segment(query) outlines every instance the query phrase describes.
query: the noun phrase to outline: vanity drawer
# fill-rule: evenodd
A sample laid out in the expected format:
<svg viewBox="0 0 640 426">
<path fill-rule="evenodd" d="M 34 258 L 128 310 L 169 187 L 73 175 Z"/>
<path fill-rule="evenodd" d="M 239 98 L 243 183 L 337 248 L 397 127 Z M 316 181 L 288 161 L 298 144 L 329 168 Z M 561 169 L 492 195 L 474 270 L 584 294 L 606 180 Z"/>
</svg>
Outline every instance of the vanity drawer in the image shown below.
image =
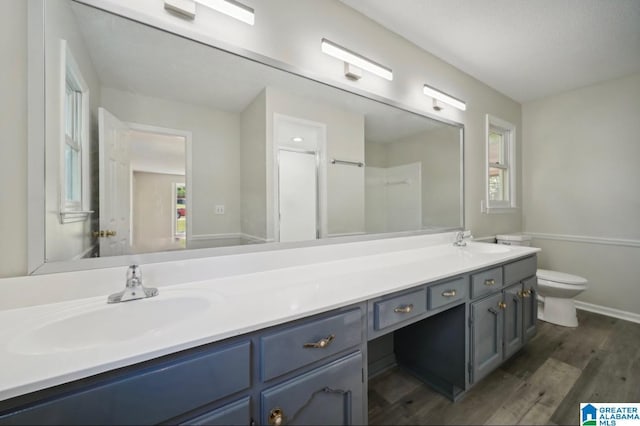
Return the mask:
<svg viewBox="0 0 640 426">
<path fill-rule="evenodd" d="M 427 288 L 428 298 L 428 310 L 434 310 L 444 306 L 467 298 L 468 292 L 468 284 L 467 277 L 461 277 L 453 280 L 433 285 Z"/>
<path fill-rule="evenodd" d="M 424 289 L 386 299 L 374 303 L 374 330 L 381 330 L 414 317 L 422 314 L 426 312 L 426 295 Z"/>
<path fill-rule="evenodd" d="M 537 267 L 537 256 L 533 256 L 518 261 L 507 264 L 504 267 L 504 279 L 506 284 L 508 285 L 536 275 Z"/>
<path fill-rule="evenodd" d="M 261 355 L 261 380 L 266 381 L 309 364 L 338 353 L 349 348 L 360 344 L 362 340 L 362 316 L 360 308 L 336 315 L 319 319 L 274 333 L 265 336 L 260 339 Z"/>
<path fill-rule="evenodd" d="M 155 424 L 163 422 L 250 387 L 251 344 L 247 341 L 242 343 L 211 350 L 200 350 L 147 367 L 142 366 L 134 371 L 118 373 L 114 378 L 108 372 L 106 377 L 96 379 L 92 384 L 70 392 L 66 391 L 59 396 L 48 397 L 36 404 L 20 408 L 6 415 L 0 415 L 0 424 L 40 424 L 48 422 L 54 424 Z"/>
<path fill-rule="evenodd" d="M 503 278 L 502 267 L 498 267 L 472 275 L 472 298 L 476 298 L 486 294 L 489 294 L 500 289 L 503 285 Z"/>
</svg>

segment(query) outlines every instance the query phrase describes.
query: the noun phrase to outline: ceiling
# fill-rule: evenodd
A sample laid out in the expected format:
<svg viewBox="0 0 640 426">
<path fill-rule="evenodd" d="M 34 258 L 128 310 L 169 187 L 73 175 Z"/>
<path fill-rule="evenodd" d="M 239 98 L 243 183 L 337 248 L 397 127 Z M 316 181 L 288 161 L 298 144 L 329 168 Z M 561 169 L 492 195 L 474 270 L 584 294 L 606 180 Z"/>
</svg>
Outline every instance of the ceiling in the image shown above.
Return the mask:
<svg viewBox="0 0 640 426">
<path fill-rule="evenodd" d="M 340 0 L 344 3 L 429 52 L 513 99 L 522 103 L 562 92 L 635 73 L 640 71 L 640 0 L 360 0 Z"/>
</svg>

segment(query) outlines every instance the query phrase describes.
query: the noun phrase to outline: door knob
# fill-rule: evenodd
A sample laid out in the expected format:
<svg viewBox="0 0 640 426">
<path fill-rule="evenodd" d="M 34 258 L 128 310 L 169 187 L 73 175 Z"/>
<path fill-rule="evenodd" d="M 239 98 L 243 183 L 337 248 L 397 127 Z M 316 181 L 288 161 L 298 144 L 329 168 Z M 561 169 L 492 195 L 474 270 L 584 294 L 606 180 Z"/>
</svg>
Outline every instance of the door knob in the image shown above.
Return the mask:
<svg viewBox="0 0 640 426">
<path fill-rule="evenodd" d="M 98 238 L 111 237 L 116 236 L 116 231 L 114 230 L 102 230 L 98 231 L 94 231 L 93 230 L 92 235 L 94 238 Z"/>
</svg>

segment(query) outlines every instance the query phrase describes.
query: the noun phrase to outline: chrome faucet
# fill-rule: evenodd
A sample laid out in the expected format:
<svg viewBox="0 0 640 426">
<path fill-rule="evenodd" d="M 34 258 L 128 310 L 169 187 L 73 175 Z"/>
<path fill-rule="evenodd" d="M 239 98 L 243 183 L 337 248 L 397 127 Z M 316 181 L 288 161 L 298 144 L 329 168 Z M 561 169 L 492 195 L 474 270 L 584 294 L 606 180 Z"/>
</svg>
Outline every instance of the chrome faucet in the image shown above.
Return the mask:
<svg viewBox="0 0 640 426">
<path fill-rule="evenodd" d="M 453 245 L 459 247 L 465 247 L 467 244 L 465 238 L 471 238 L 470 232 L 468 231 L 459 231 L 456 235 L 456 239 Z"/>
<path fill-rule="evenodd" d="M 130 265 L 127 271 L 127 277 L 125 289 L 123 291 L 112 294 L 108 298 L 108 303 L 116 303 L 123 302 L 145 298 L 156 296 L 159 293 L 157 288 L 145 288 L 142 284 L 142 280 L 140 267 L 137 265 Z"/>
</svg>

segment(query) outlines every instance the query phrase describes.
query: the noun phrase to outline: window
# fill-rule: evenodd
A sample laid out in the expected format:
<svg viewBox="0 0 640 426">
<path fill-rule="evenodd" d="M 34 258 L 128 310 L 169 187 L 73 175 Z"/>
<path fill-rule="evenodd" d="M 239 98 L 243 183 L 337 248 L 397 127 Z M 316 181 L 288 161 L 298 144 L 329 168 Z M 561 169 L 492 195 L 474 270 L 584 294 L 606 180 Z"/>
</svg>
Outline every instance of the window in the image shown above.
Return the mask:
<svg viewBox="0 0 640 426">
<path fill-rule="evenodd" d="M 486 213 L 492 213 L 509 212 L 516 208 L 515 199 L 515 141 L 516 129 L 514 125 L 498 118 L 486 115 L 486 146 L 487 160 L 486 201 L 483 208 Z"/>
<path fill-rule="evenodd" d="M 173 183 L 173 200 L 175 203 L 175 214 L 172 229 L 173 227 L 174 240 L 179 243 L 184 249 L 186 246 L 186 196 L 187 198 L 186 189 L 186 183 Z"/>
<path fill-rule="evenodd" d="M 61 91 L 63 102 L 61 126 L 62 130 L 61 145 L 61 189 L 60 214 L 62 223 L 85 221 L 91 212 L 87 211 L 88 205 L 88 167 L 87 150 L 89 130 L 88 126 L 89 108 L 89 94 L 88 87 L 81 74 L 78 66 L 65 40 L 61 40 L 61 68 L 62 72 Z"/>
</svg>

